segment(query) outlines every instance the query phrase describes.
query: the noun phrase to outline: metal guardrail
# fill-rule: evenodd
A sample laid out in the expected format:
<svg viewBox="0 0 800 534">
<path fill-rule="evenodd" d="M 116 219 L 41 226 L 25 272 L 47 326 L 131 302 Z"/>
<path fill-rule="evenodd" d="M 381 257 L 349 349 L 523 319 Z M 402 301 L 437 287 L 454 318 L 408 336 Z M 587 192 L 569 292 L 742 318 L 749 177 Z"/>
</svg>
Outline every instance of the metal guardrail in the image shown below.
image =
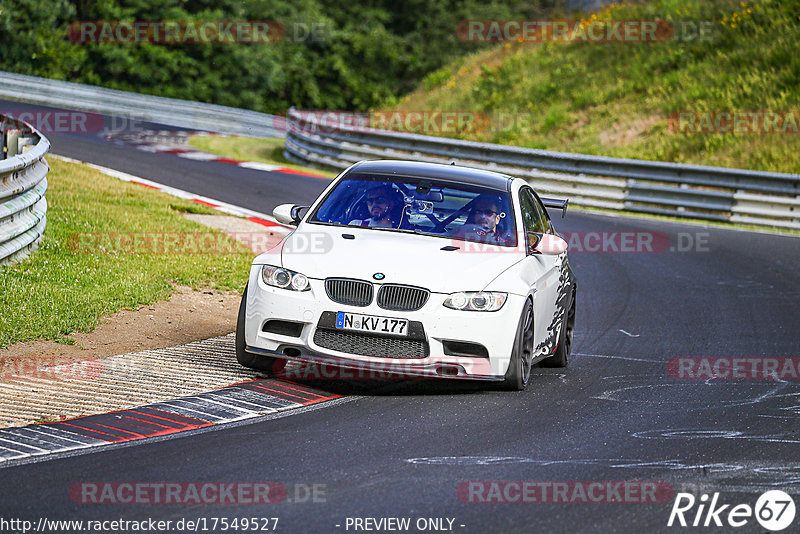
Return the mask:
<svg viewBox="0 0 800 534">
<path fill-rule="evenodd" d="M 288 116 L 285 157 L 298 163 L 340 170 L 360 160 L 385 158 L 446 163 L 456 160 L 461 164 L 526 178 L 536 190 L 543 194 L 569 197 L 571 203 L 591 207 L 772 227 L 800 229 L 800 175 L 565 153 L 373 129 L 358 124 L 330 126 L 321 114 L 291 109 Z"/>
<path fill-rule="evenodd" d="M 173 126 L 181 128 L 255 137 L 284 137 L 286 118 L 243 109 L 109 89 L 87 85 L 16 74 L 0 71 L 0 96 L 48 106 L 94 112 Z"/>
<path fill-rule="evenodd" d="M 0 115 L 0 144 L 5 150 L 0 156 L 0 265 L 7 265 L 20 260 L 36 249 L 45 229 L 47 204 L 45 196 L 49 166 L 44 157 L 51 147 L 48 139 L 29 125 Z M 24 152 L 23 147 L 33 145 L 30 149 Z"/>
</svg>

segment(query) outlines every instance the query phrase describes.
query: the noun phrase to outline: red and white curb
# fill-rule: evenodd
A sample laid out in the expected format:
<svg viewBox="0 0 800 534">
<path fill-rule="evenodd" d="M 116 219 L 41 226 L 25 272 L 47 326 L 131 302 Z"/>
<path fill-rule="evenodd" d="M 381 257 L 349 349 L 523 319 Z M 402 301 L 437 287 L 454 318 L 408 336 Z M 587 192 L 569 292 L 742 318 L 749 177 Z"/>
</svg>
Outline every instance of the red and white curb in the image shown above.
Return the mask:
<svg viewBox="0 0 800 534">
<path fill-rule="evenodd" d="M 244 208 L 161 184 L 117 170 L 59 155 L 52 154 L 49 156 L 66 162 L 82 164 L 98 171 L 105 175 L 125 181 L 147 187 L 180 198 L 196 202 L 224 213 L 245 218 L 250 221 L 270 228 L 270 230 L 278 233 L 289 234 L 293 229 L 277 222 L 275 218 L 270 215 Z"/>
<path fill-rule="evenodd" d="M 244 368 L 236 362 L 234 333 L 181 345 L 117 355 L 98 360 L 58 365 L 31 374 L 20 368 L 21 374 L 4 378 L 0 395 L 0 412 L 4 412 L 8 420 L 35 420 L 35 414 L 46 414 L 51 422 L 0 429 L 0 468 L 89 452 L 96 452 L 98 447 L 116 447 L 146 439 L 169 439 L 185 432 L 198 432 L 292 415 L 353 400 L 353 396 L 345 397 L 285 379 L 261 378 L 256 371 Z"/>
<path fill-rule="evenodd" d="M 233 158 L 222 157 L 199 150 L 186 143 L 161 143 L 148 141 L 147 137 L 159 137 L 182 139 L 192 135 L 218 135 L 201 132 L 170 131 L 143 131 L 135 138 L 125 138 L 123 142 L 143 151 L 162 154 L 169 154 L 188 159 L 199 161 L 205 161 L 230 164 L 249 169 L 268 172 L 275 172 L 305 176 L 316 178 L 329 179 L 325 176 L 301 171 L 285 167 L 259 162 L 238 160 Z"/>
<path fill-rule="evenodd" d="M 0 429 L 0 467 L 6 466 L 49 455 L 170 435 L 212 426 L 251 419 L 334 400 L 340 397 L 304 385 L 269 379 L 257 379 L 212 391 L 119 411 L 82 417 L 58 422 L 29 425 L 24 427 Z"/>
</svg>

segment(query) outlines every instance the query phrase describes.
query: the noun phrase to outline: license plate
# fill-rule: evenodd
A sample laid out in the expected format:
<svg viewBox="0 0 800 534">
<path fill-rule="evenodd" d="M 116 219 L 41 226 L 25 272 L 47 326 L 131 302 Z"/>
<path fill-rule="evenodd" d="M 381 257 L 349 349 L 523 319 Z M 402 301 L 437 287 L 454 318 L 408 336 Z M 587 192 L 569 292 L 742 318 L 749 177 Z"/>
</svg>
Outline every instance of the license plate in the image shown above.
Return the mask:
<svg viewBox="0 0 800 534">
<path fill-rule="evenodd" d="M 404 319 L 391 318 L 342 312 L 337 312 L 336 328 L 339 329 L 360 331 L 397 336 L 408 336 L 408 320 Z"/>
</svg>

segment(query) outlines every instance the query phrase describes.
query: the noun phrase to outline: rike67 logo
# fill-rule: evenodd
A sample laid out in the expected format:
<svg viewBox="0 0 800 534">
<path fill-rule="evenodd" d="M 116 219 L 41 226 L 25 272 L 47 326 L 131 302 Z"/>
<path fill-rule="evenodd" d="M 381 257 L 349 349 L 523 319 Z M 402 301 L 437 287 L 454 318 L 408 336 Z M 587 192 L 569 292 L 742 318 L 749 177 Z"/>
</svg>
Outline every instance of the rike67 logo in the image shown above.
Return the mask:
<svg viewBox="0 0 800 534">
<path fill-rule="evenodd" d="M 727 526 L 737 528 L 747 525 L 754 517 L 761 527 L 769 531 L 776 532 L 781 531 L 789 527 L 795 519 L 796 510 L 794 501 L 791 496 L 780 490 L 770 490 L 761 495 L 756 501 L 754 507 L 746 503 L 734 504 L 721 504 L 719 500 L 720 496 L 719 492 L 714 493 L 709 503 L 709 495 L 703 493 L 698 500 L 693 494 L 681 492 L 677 494 L 666 526 L 718 527 Z"/>
</svg>

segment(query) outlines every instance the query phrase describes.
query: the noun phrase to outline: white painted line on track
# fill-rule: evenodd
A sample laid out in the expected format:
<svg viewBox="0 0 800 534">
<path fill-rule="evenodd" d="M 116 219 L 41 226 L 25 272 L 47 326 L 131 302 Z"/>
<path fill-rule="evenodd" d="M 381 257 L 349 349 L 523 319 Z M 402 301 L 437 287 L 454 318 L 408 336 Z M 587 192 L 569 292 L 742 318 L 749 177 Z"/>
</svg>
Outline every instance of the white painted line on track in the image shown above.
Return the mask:
<svg viewBox="0 0 800 534">
<path fill-rule="evenodd" d="M 640 334 L 632 334 L 622 329 L 619 329 L 618 331 L 632 338 L 636 338 L 640 337 Z"/>
</svg>

